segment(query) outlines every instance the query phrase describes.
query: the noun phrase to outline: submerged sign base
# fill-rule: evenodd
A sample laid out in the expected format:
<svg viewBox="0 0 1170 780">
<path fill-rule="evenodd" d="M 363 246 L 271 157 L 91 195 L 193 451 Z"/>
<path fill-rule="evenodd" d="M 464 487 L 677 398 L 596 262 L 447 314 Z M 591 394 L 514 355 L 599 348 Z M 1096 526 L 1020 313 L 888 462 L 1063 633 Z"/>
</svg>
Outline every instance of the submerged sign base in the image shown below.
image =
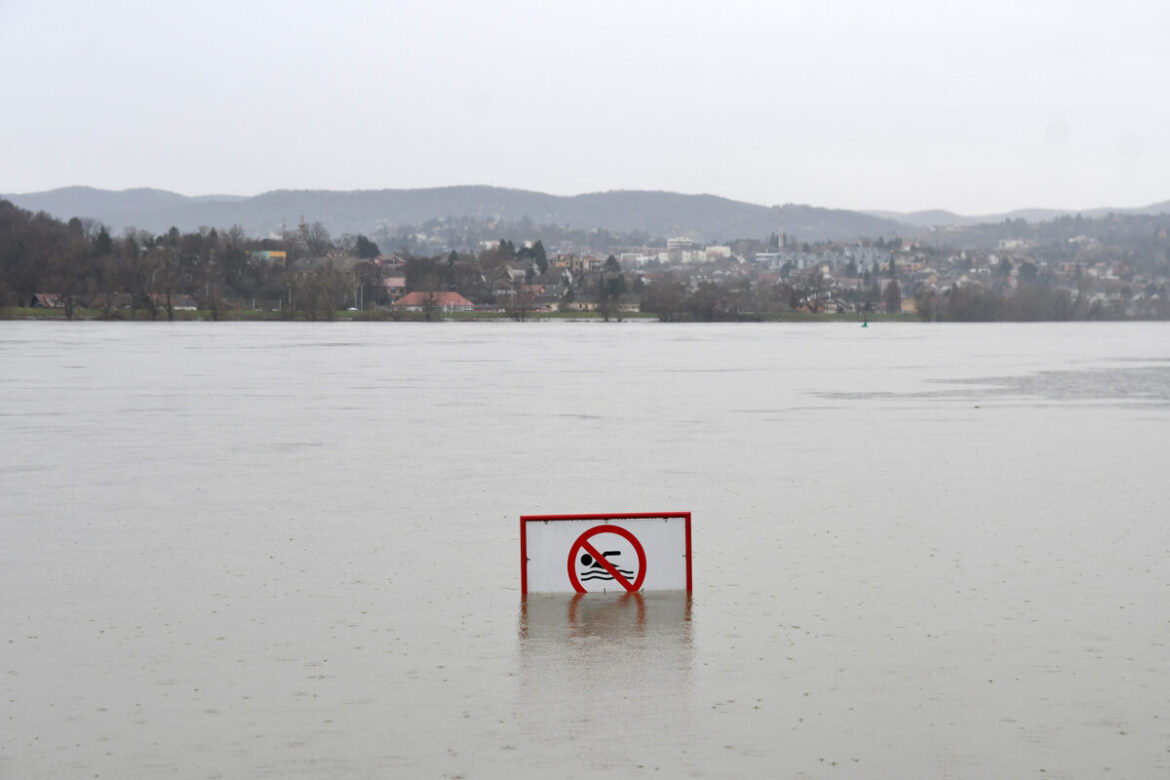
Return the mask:
<svg viewBox="0 0 1170 780">
<path fill-rule="evenodd" d="M 521 593 L 638 592 L 644 590 L 692 590 L 691 565 L 691 516 L 688 512 L 521 516 Z"/>
</svg>

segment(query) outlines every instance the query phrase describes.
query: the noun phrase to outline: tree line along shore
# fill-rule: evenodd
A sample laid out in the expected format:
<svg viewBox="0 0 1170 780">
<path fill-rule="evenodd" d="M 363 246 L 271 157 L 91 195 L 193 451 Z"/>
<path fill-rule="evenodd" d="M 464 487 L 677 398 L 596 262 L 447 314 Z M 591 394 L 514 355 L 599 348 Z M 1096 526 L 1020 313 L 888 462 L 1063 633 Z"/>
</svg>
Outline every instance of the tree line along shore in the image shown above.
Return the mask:
<svg viewBox="0 0 1170 780">
<path fill-rule="evenodd" d="M 1060 240 L 1058 253 L 1004 239 L 995 249 L 963 250 L 906 239 L 807 244 L 782 234 L 706 247 L 684 237 L 626 245 L 615 242 L 600 249 L 561 242 L 550 252 L 532 225 L 533 238 L 486 240 L 425 256 L 401 247 L 385 252 L 364 234 L 333 237 L 321 223 L 305 223 L 265 238 L 248 237 L 239 227 L 181 232 L 175 227 L 160 235 L 130 229 L 115 237 L 103 224 L 79 218 L 64 221 L 0 201 L 0 317 L 141 320 L 393 320 L 575 318 L 613 320 L 648 318 L 663 321 L 865 320 L 988 321 L 1170 319 L 1167 270 L 1170 265 L 1170 237 L 1161 225 L 1141 250 L 1091 239 Z"/>
</svg>

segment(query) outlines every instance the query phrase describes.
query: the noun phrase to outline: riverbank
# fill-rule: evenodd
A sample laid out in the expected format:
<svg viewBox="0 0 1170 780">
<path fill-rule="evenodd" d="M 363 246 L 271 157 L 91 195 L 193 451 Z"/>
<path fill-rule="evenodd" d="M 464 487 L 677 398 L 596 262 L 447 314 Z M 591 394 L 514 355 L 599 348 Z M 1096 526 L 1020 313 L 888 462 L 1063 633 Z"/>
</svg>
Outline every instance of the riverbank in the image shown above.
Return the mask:
<svg viewBox="0 0 1170 780">
<path fill-rule="evenodd" d="M 873 313 L 866 315 L 851 313 L 816 314 L 804 312 L 785 312 L 744 316 L 742 322 L 897 322 L 915 322 L 917 318 L 904 314 Z M 274 321 L 303 322 L 307 319 L 301 314 L 291 317 L 282 312 L 240 309 L 221 311 L 182 310 L 173 312 L 173 321 Z M 427 321 L 422 312 L 402 312 L 385 310 L 359 311 L 337 311 L 332 319 L 318 317 L 314 321 L 416 322 Z M 165 322 L 169 320 L 162 311 L 155 318 L 146 310 L 119 310 L 109 313 L 93 309 L 74 309 L 72 320 L 88 321 L 116 321 Z M 0 320 L 67 320 L 66 311 L 62 308 L 0 307 Z M 475 322 L 488 321 L 515 321 L 514 317 L 501 311 L 431 313 L 431 321 Z M 524 321 L 604 321 L 603 316 L 596 312 L 533 312 L 525 315 Z M 659 321 L 655 313 L 623 313 L 622 320 Z"/>
</svg>

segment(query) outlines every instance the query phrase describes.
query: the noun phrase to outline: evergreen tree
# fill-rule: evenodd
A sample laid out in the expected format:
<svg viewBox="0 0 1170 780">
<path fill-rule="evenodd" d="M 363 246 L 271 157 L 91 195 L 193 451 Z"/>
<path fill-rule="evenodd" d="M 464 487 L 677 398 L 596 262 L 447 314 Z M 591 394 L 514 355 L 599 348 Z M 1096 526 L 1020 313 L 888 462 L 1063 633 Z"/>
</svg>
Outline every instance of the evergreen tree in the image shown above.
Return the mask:
<svg viewBox="0 0 1170 780">
<path fill-rule="evenodd" d="M 543 276 L 547 272 L 548 266 L 548 261 L 546 252 L 541 241 L 537 240 L 532 248 L 532 252 L 533 258 L 538 270 L 538 273 Z"/>
<path fill-rule="evenodd" d="M 363 235 L 358 235 L 355 244 L 355 251 L 358 257 L 365 259 L 372 259 L 377 257 L 381 254 L 378 245 Z"/>
</svg>

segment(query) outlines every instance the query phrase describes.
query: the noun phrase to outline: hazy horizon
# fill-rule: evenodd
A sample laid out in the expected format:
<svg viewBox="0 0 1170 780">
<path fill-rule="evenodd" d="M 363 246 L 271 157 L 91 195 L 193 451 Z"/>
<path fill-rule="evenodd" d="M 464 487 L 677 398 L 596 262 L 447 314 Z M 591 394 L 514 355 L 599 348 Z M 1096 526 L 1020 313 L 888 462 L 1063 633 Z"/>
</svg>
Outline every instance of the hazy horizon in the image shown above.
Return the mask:
<svg viewBox="0 0 1170 780">
<path fill-rule="evenodd" d="M 945 211 L 964 218 L 995 217 L 1005 214 L 1035 211 L 1094 212 L 1115 210 L 1119 212 L 1134 209 L 1139 209 L 1170 201 L 1170 198 L 1152 202 L 1120 205 L 1116 204 L 1097 204 L 1065 209 L 1036 204 L 1016 207 L 999 212 L 967 213 L 938 208 L 929 208 L 904 211 L 877 207 L 873 208 L 842 209 L 817 203 L 768 204 L 742 200 L 711 192 L 680 193 L 666 190 L 619 188 L 562 194 L 517 187 L 502 187 L 490 184 L 459 184 L 412 188 L 390 187 L 373 187 L 346 189 L 319 187 L 294 187 L 270 188 L 247 194 L 223 192 L 207 192 L 189 193 L 161 187 L 133 186 L 117 189 L 98 187 L 86 184 L 74 184 L 37 191 L 4 193 L 0 195 L 32 196 L 70 189 L 87 189 L 118 193 L 141 191 L 159 191 L 194 199 L 211 199 L 220 198 L 245 200 L 276 192 L 324 192 L 337 193 L 469 188 L 490 188 L 529 192 L 566 198 L 618 192 L 648 192 L 719 198 L 761 206 L 780 206 L 785 205 L 846 210 L 862 214 L 911 216 L 915 214 Z"/>
<path fill-rule="evenodd" d="M 487 7 L 444 0 L 422 6 L 340 2 L 329 5 L 209 2 L 188 8 L 127 0 L 94 6 L 77 2 L 0 4 L 0 67 L 11 74 L 10 114 L 0 129 L 0 191 L 30 194 L 74 185 L 116 190 L 145 187 L 191 195 L 252 195 L 279 189 L 341 190 L 410 189 L 481 184 L 567 196 L 613 190 L 643 190 L 712 195 L 762 205 L 797 203 L 837 209 L 907 212 L 940 209 L 971 216 L 1029 209 L 1137 208 L 1170 199 L 1170 148 L 1161 131 L 1170 124 L 1170 106 L 1153 98 L 1170 86 L 1170 55 L 1164 47 L 1170 9 L 1148 0 L 1112 3 L 1106 14 L 1084 3 L 959 2 L 945 5 L 903 0 L 891 4 L 730 2 L 714 13 L 696 3 L 597 3 L 568 9 L 523 1 Z"/>
</svg>

